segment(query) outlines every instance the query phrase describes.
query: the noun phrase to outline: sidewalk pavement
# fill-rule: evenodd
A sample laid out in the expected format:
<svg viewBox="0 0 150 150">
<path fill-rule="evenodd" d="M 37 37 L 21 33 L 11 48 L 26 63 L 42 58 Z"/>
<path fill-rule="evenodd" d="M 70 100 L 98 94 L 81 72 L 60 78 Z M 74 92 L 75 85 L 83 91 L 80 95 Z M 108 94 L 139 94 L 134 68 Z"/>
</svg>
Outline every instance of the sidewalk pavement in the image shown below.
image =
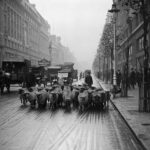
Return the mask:
<svg viewBox="0 0 150 150">
<path fill-rule="evenodd" d="M 10 93 L 8 93 L 6 88 L 4 88 L 4 94 L 2 96 L 0 92 L 0 98 L 4 97 L 11 96 L 18 93 L 18 90 L 22 87 L 18 86 L 20 85 L 14 84 L 10 86 Z"/>
<path fill-rule="evenodd" d="M 147 150 L 150 150 L 150 113 L 139 112 L 138 109 L 138 105 L 139 105 L 138 101 L 138 97 L 139 91 L 138 93 L 138 88 L 137 86 L 134 90 L 132 89 L 128 91 L 128 97 L 120 97 L 120 95 L 117 95 L 116 98 L 112 99 L 112 101 L 113 103 L 120 113 L 122 117 L 126 120 L 126 122 L 130 128 L 136 136 L 138 139 Z M 106 89 L 110 90 L 110 85 L 108 84 L 106 84 L 102 81 L 100 81 L 100 84 Z"/>
</svg>

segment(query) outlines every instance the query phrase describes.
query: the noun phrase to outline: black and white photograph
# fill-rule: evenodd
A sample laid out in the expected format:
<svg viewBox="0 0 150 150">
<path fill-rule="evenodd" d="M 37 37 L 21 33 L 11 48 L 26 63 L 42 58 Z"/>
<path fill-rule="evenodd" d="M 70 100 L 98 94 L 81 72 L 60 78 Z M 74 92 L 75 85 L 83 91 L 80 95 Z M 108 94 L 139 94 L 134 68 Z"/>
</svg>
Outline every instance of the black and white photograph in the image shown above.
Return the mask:
<svg viewBox="0 0 150 150">
<path fill-rule="evenodd" d="M 0 150 L 150 150 L 150 0 L 0 0 Z"/>
</svg>

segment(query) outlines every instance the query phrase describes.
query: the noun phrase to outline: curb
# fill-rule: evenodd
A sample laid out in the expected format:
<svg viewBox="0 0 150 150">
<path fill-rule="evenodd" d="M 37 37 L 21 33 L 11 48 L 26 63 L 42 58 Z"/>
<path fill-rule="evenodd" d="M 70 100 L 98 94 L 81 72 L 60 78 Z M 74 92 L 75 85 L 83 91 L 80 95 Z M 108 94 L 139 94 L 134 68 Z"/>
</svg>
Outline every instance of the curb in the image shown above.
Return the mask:
<svg viewBox="0 0 150 150">
<path fill-rule="evenodd" d="M 117 107 L 113 102 L 111 98 L 110 101 L 110 102 L 114 108 L 119 114 L 120 116 L 123 120 L 127 126 L 134 136 L 135 138 L 139 143 L 143 149 L 144 150 L 148 150 L 144 145 L 142 141 L 138 138 L 136 134 L 126 120 Z M 103 84 L 102 86 L 99 80 L 97 80 L 99 84 L 102 88 L 104 91 L 105 89 L 103 88 L 104 86 Z"/>
<path fill-rule="evenodd" d="M 110 98 L 110 101 L 113 106 L 117 111 L 125 123 L 132 133 L 136 139 L 140 144 L 142 146 L 143 150 L 148 150 L 144 145 L 142 141 L 138 138 L 136 134 L 126 120 L 117 107 Z"/>
</svg>

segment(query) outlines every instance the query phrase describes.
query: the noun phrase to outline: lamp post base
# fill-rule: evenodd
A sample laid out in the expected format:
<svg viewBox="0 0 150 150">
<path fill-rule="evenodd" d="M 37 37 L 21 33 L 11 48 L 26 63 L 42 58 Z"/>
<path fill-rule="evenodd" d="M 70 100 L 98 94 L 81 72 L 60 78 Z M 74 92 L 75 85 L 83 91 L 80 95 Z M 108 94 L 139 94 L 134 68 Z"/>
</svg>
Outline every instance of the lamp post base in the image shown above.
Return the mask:
<svg viewBox="0 0 150 150">
<path fill-rule="evenodd" d="M 112 85 L 111 88 L 111 92 L 113 96 L 114 99 L 116 96 L 117 91 L 118 93 L 117 89 L 117 85 Z"/>
</svg>

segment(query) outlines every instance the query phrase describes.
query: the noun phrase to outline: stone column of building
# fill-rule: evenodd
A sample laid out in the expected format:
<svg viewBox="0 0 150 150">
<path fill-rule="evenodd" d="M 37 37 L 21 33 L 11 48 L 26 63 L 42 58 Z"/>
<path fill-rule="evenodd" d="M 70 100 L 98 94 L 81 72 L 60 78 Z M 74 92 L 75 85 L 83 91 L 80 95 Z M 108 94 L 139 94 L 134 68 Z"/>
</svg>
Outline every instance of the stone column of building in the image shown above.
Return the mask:
<svg viewBox="0 0 150 150">
<path fill-rule="evenodd" d="M 68 47 L 62 45 L 61 42 L 61 38 L 55 35 L 51 35 L 50 40 L 51 38 L 50 42 L 51 40 L 50 45 L 50 50 L 52 61 L 51 59 L 51 64 L 54 65 L 61 65 L 65 63 L 66 62 L 76 62 L 76 60 L 74 56 L 70 51 Z"/>
</svg>

